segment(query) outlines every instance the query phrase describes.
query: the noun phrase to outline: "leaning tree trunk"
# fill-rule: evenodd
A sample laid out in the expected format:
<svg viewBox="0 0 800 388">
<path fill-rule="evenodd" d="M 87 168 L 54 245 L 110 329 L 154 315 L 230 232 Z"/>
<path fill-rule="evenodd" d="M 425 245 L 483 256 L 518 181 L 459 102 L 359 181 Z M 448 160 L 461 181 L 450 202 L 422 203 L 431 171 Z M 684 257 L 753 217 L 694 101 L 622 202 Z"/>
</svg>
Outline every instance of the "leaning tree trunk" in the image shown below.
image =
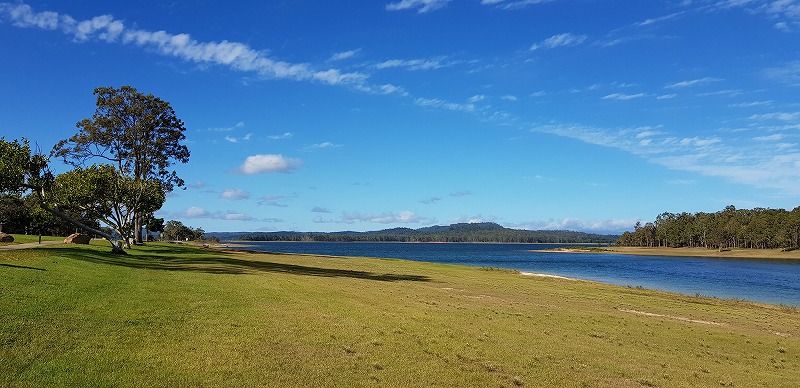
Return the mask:
<svg viewBox="0 0 800 388">
<path fill-rule="evenodd" d="M 49 206 L 46 202 L 40 201 L 39 205 L 45 210 L 64 220 L 74 225 L 101 236 L 111 244 L 113 254 L 127 254 L 124 250 L 119 242 L 116 242 L 113 236 L 103 231 L 91 227 L 70 216 L 57 208 Z"/>
</svg>

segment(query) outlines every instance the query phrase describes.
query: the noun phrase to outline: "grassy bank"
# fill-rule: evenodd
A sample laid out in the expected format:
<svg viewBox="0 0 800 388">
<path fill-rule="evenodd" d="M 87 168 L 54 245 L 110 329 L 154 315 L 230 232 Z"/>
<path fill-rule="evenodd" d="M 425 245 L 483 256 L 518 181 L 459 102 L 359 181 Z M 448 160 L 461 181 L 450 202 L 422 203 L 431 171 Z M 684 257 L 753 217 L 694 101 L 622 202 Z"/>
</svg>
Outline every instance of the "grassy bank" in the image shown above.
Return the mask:
<svg viewBox="0 0 800 388">
<path fill-rule="evenodd" d="M 555 251 L 574 252 L 605 253 L 616 253 L 636 255 L 665 256 L 702 257 L 729 258 L 766 259 L 777 259 L 800 260 L 800 250 L 786 251 L 779 249 L 723 249 L 723 250 L 700 248 L 679 248 L 657 247 L 608 247 L 577 246 L 573 247 L 552 249 Z"/>
<path fill-rule="evenodd" d="M 134 250 L 126 257 L 110 256 L 106 245 L 64 246 L 0 253 L 0 386 L 78 385 L 83 386 L 498 386 L 770 386 L 800 386 L 800 310 L 792 308 L 694 297 L 587 282 L 521 275 L 517 272 L 395 260 L 289 255 L 221 253 L 188 246 L 151 244 Z"/>
</svg>

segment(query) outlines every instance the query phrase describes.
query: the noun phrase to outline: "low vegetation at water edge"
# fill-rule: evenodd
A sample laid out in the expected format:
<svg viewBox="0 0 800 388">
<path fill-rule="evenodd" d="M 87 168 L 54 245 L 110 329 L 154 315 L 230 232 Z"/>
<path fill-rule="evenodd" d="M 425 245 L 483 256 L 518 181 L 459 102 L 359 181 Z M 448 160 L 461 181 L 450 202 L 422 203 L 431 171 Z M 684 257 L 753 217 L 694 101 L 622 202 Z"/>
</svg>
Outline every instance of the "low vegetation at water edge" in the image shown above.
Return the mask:
<svg viewBox="0 0 800 388">
<path fill-rule="evenodd" d="M 635 288 L 527 275 L 516 272 L 398 260 L 222 252 L 176 244 L 150 244 L 134 248 L 123 256 L 109 254 L 106 246 L 56 246 L 0 253 L 0 386 L 439 386 L 446 387 L 587 386 L 614 387 L 736 386 L 795 387 L 800 385 L 800 311 L 795 308 L 678 295 Z"/>
</svg>

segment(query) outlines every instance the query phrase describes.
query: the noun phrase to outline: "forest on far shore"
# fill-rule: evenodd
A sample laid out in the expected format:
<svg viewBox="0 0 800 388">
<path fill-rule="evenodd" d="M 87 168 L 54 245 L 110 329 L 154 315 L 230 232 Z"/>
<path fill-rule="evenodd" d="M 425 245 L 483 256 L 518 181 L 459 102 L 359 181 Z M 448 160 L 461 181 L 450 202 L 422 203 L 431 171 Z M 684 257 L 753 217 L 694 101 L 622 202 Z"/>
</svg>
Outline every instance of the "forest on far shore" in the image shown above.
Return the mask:
<svg viewBox="0 0 800 388">
<path fill-rule="evenodd" d="M 659 215 L 654 222 L 649 222 L 644 225 L 637 223 L 633 232 L 624 232 L 617 242 L 617 246 L 663 247 L 703 247 L 711 249 L 745 248 L 794 250 L 800 247 L 800 206 L 792 210 L 756 208 L 752 209 L 737 209 L 733 206 L 728 206 L 723 210 L 713 213 L 672 213 L 666 212 Z"/>
<path fill-rule="evenodd" d="M 548 230 L 540 230 L 536 231 L 505 228 L 495 223 L 462 223 L 445 226 L 435 226 L 417 229 L 403 228 L 396 228 L 377 231 L 363 232 L 351 232 L 353 231 L 324 233 L 318 232 L 270 232 L 241 234 L 238 239 L 248 241 L 304 241 L 327 242 L 477 242 L 510 243 L 585 243 L 612 244 L 617 241 L 619 235 L 603 235 L 572 231 Z"/>
</svg>

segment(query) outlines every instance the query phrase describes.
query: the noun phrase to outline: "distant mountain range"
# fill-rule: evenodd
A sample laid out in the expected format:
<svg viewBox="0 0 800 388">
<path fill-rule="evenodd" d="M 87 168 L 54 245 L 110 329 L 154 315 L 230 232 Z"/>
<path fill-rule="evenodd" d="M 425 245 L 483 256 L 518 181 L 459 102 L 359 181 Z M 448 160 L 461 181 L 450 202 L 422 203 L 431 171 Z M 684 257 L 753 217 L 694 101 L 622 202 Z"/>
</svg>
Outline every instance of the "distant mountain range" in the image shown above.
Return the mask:
<svg viewBox="0 0 800 388">
<path fill-rule="evenodd" d="M 207 232 L 205 237 L 216 237 L 221 240 L 270 241 L 316 241 L 339 242 L 474 242 L 529 243 L 614 243 L 619 239 L 620 235 L 605 235 L 563 230 L 525 230 L 505 228 L 495 223 L 459 223 L 446 226 L 433 226 L 416 229 L 406 228 L 393 228 L 376 231 L 360 232 L 351 231 L 329 232 L 294 232 L 290 231 L 270 232 Z"/>
</svg>

